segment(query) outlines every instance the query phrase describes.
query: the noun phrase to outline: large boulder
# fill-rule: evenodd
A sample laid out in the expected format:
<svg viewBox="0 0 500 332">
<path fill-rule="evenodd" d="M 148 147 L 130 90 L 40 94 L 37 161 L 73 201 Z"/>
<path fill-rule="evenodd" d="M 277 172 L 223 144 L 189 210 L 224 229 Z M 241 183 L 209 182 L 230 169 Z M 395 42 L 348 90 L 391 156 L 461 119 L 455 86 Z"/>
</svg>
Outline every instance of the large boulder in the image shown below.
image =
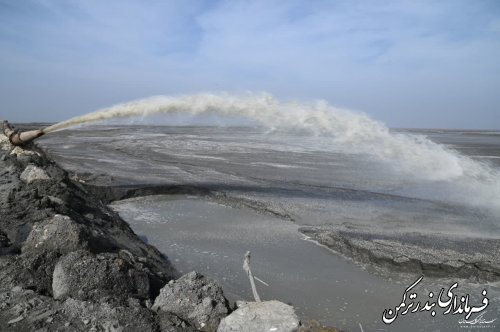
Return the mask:
<svg viewBox="0 0 500 332">
<path fill-rule="evenodd" d="M 20 175 L 20 179 L 29 184 L 30 183 L 37 180 L 48 180 L 50 179 L 49 175 L 45 172 L 45 170 L 39 167 L 29 164 L 25 169 Z"/>
<path fill-rule="evenodd" d="M 80 250 L 68 254 L 60 259 L 54 268 L 52 284 L 53 298 L 58 299 L 69 297 L 82 300 L 97 300 L 104 297 L 110 297 L 119 300 L 125 300 L 132 296 L 141 299 L 148 299 L 150 295 L 150 287 L 148 270 L 143 268 L 140 263 L 134 264 L 127 259 L 127 255 L 114 253 L 104 253 L 95 255 L 87 251 Z"/>
<path fill-rule="evenodd" d="M 266 301 L 264 302 L 254 302 L 244 305 L 222 320 L 218 328 L 217 332 L 260 332 L 264 331 L 283 332 L 292 332 L 299 328 L 300 321 L 294 311 L 294 307 L 278 301 Z"/>
<path fill-rule="evenodd" d="M 134 332 L 138 331 L 145 332 L 154 332 L 158 331 L 158 322 L 153 312 L 137 303 L 131 302 L 123 305 L 119 305 L 107 303 L 97 303 L 89 301 L 85 301 L 67 298 L 61 306 L 64 310 L 65 318 L 70 324 L 61 331 L 98 331 L 121 332 Z M 173 330 L 176 332 L 181 330 Z"/>
<path fill-rule="evenodd" d="M 230 312 L 228 300 L 224 297 L 222 288 L 214 280 L 205 277 L 195 272 L 191 272 L 174 281 L 170 281 L 166 286 L 162 288 L 152 307 L 153 310 L 168 312 L 172 313 L 189 323 L 196 328 L 203 331 L 216 331 L 221 319 L 225 317 Z"/>
<path fill-rule="evenodd" d="M 12 148 L 12 146 L 8 138 L 2 133 L 0 133 L 0 149 L 3 150 L 8 150 Z"/>
<path fill-rule="evenodd" d="M 1 272 L 0 281 L 0 287 L 19 285 L 24 288 L 34 290 L 42 294 L 50 294 L 52 287 L 52 272 L 56 263 L 60 256 L 58 253 L 50 251 L 35 251 L 14 255 L 3 256 L 2 263 L 6 263 L 5 265 L 1 264 L 0 268 Z"/>
<path fill-rule="evenodd" d="M 39 251 L 45 250 L 57 252 L 63 254 L 82 249 L 88 248 L 89 234 L 83 227 L 75 222 L 67 216 L 59 215 L 55 215 L 55 216 L 41 223 L 34 224 L 29 235 L 22 248 L 22 252 Z"/>
<path fill-rule="evenodd" d="M 0 283 L 0 331 L 37 331 L 41 332 L 56 331 L 87 332 L 92 331 L 107 332 L 179 332 L 184 331 L 182 323 L 171 316 L 172 324 L 159 324 L 159 319 L 155 313 L 142 306 L 138 300 L 132 300 L 125 304 L 109 303 L 98 303 L 69 298 L 64 301 L 55 301 L 50 297 L 42 295 L 32 290 L 17 286 L 9 288 L 3 288 L 4 284 Z M 161 329 L 164 325 L 166 329 Z"/>
</svg>

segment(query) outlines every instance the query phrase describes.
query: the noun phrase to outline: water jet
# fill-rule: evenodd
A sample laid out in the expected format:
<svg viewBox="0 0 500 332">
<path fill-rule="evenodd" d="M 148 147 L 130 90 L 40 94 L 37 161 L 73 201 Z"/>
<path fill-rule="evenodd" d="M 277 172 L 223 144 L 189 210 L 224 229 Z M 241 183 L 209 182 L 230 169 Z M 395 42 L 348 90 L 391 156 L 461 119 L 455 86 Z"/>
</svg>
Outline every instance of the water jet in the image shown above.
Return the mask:
<svg viewBox="0 0 500 332">
<path fill-rule="evenodd" d="M 9 139 L 10 143 L 16 146 L 21 146 L 25 145 L 29 143 L 35 139 L 45 134 L 43 130 L 39 129 L 21 132 L 13 127 L 8 121 L 3 121 L 3 132 L 5 136 Z"/>
</svg>

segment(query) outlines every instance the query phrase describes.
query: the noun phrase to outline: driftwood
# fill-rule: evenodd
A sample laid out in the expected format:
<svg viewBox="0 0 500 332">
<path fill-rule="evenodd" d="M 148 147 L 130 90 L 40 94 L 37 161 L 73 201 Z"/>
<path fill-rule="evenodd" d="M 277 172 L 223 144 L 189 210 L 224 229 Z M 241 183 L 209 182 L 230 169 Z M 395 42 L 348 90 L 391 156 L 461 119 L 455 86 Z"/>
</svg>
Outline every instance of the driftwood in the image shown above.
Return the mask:
<svg viewBox="0 0 500 332">
<path fill-rule="evenodd" d="M 253 275 L 250 268 L 250 258 L 251 254 L 248 250 L 245 255 L 245 257 L 243 267 L 249 278 L 254 298 L 256 302 L 261 302 L 261 300 L 257 292 Z"/>
</svg>

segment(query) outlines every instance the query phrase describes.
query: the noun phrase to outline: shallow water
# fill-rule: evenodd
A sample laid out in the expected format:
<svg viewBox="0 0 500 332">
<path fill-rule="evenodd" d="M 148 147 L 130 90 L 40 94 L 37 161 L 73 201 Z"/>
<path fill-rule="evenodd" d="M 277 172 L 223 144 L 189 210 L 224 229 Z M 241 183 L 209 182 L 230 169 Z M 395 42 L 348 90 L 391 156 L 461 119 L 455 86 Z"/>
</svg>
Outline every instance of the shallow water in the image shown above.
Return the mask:
<svg viewBox="0 0 500 332">
<path fill-rule="evenodd" d="M 402 329 L 409 331 L 456 331 L 459 317 L 439 316 L 432 318 L 428 312 L 399 317 L 392 325 L 385 325 L 381 318 L 384 309 L 393 307 L 400 303 L 403 290 L 413 282 L 414 276 L 396 276 L 388 279 L 370 274 L 354 263 L 339 256 L 324 247 L 310 241 L 297 231 L 298 226 L 288 221 L 266 216 L 247 210 L 235 209 L 213 202 L 185 196 L 152 196 L 115 202 L 111 205 L 131 226 L 137 234 L 167 255 L 183 274 L 195 269 L 220 281 L 228 298 L 233 301 L 240 299 L 252 300 L 248 278 L 242 268 L 244 254 L 248 249 L 252 254 L 251 266 L 254 275 L 268 284 L 256 283 L 262 300 L 277 299 L 295 306 L 302 319 L 313 319 L 351 331 L 359 331 L 361 325 L 365 331 L 395 331 Z M 453 283 L 443 279 L 426 279 L 418 286 L 422 296 L 425 289 L 433 290 L 437 293 L 441 287 L 447 287 Z M 465 290 L 478 296 L 484 287 L 463 284 L 460 289 Z M 492 307 L 498 312 L 498 289 L 488 287 L 488 292 L 497 299 Z"/>
</svg>

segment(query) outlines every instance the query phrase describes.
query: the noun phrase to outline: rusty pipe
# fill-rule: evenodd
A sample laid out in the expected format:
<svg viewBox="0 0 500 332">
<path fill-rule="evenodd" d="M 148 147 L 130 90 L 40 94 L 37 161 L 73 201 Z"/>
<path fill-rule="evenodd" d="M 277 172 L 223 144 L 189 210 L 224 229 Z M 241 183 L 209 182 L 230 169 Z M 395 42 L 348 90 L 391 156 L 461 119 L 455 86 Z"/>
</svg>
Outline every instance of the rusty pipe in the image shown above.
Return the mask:
<svg viewBox="0 0 500 332">
<path fill-rule="evenodd" d="M 43 135 L 44 135 L 43 130 L 39 129 L 35 130 L 20 132 L 11 125 L 7 121 L 3 121 L 3 132 L 8 138 L 11 144 L 17 146 L 21 146 L 26 144 Z"/>
</svg>

